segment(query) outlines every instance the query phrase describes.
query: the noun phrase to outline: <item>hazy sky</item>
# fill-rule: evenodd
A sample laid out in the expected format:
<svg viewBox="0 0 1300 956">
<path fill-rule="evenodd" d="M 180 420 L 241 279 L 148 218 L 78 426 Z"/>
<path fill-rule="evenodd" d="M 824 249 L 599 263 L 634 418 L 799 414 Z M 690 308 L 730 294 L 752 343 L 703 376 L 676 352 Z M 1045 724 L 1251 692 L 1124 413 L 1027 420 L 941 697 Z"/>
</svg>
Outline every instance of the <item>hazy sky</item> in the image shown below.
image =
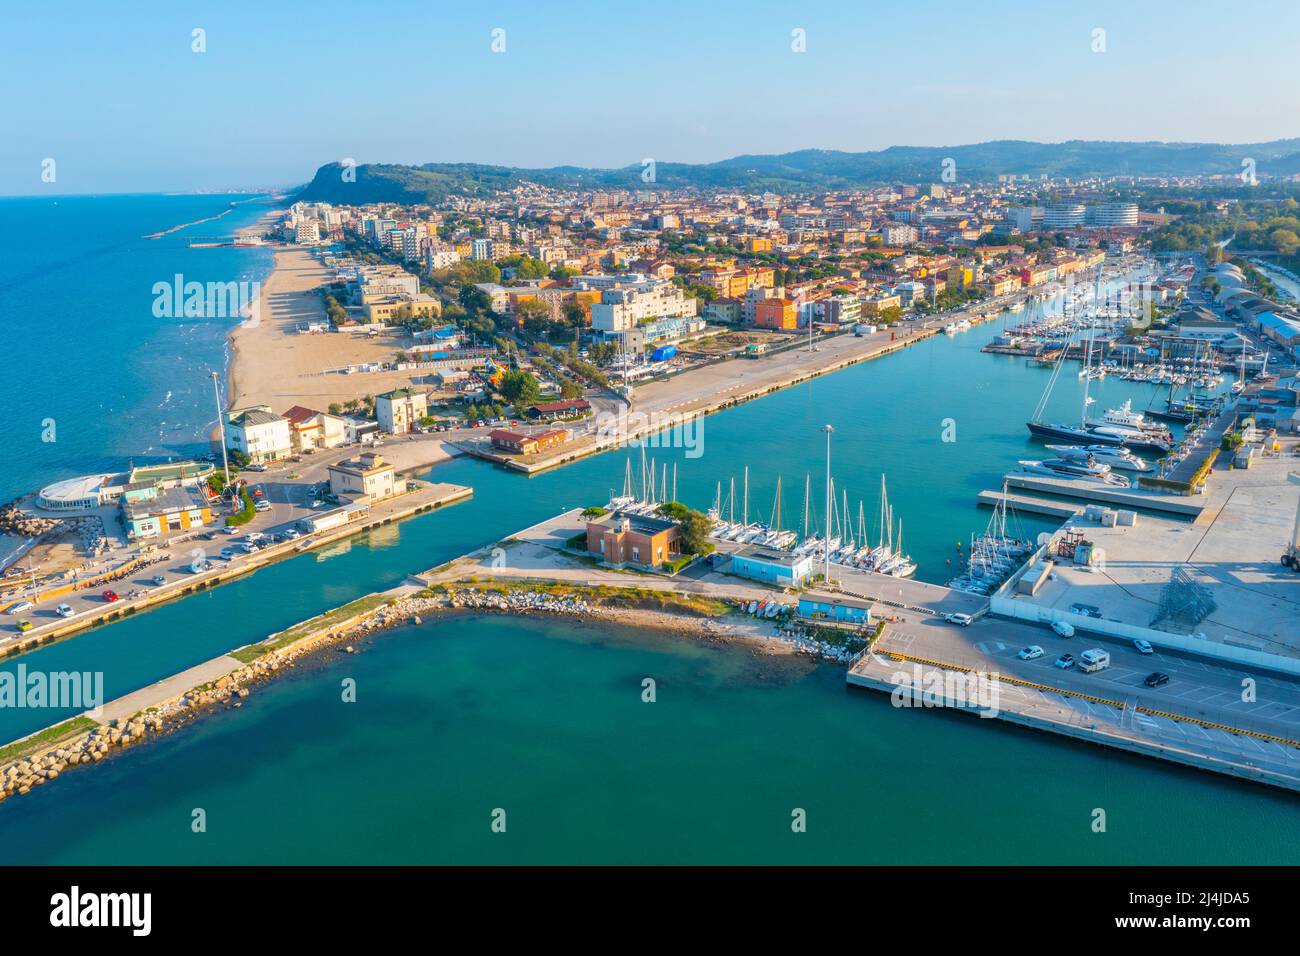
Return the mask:
<svg viewBox="0 0 1300 956">
<path fill-rule="evenodd" d="M 1074 4 L 1031 2 L 665 2 L 468 3 L 263 0 L 213 3 L 72 1 L 10 6 L 0 33 L 0 195 L 185 190 L 298 184 L 325 162 L 349 157 L 359 162 L 471 161 L 523 166 L 639 164 L 643 158 L 693 162 L 814 147 L 864 151 L 894 145 L 951 145 L 995 139 L 1108 139 L 1252 142 L 1300 135 L 1300 3 L 1131 0 Z M 806 53 L 792 53 L 791 31 L 806 30 Z M 42 161 L 56 160 L 56 182 L 41 182 Z M 193 29 L 206 30 L 206 52 L 192 52 Z M 505 30 L 505 53 L 492 52 L 493 28 Z M 1093 52 L 1096 28 L 1105 29 L 1105 52 Z"/>
</svg>

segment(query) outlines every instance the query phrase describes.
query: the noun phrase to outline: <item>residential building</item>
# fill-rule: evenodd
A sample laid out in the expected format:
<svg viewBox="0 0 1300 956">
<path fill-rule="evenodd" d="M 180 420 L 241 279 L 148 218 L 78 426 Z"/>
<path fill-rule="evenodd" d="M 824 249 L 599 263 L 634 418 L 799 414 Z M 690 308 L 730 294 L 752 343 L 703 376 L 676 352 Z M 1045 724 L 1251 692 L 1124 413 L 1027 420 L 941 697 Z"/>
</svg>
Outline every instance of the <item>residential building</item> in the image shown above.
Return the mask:
<svg viewBox="0 0 1300 956">
<path fill-rule="evenodd" d="M 1095 227 L 1102 228 L 1137 226 L 1139 222 L 1139 211 L 1136 204 L 1128 202 L 1110 202 L 1112 203 L 1091 204 L 1086 207 L 1085 219 L 1087 224 Z"/>
<path fill-rule="evenodd" d="M 622 332 L 651 319 L 695 316 L 698 311 L 697 299 L 686 295 L 672 283 L 664 280 L 641 279 L 621 287 L 604 289 L 601 300 L 591 306 L 592 330 L 607 332 Z"/>
<path fill-rule="evenodd" d="M 755 308 L 754 327 L 778 330 L 793 330 L 798 328 L 798 311 L 793 300 L 785 298 L 772 298 L 756 302 Z"/>
<path fill-rule="evenodd" d="M 292 454 L 292 443 L 289 421 L 283 417 L 272 413 L 268 405 L 230 410 L 225 430 L 228 448 L 244 455 L 251 461 L 259 463 L 284 459 Z"/>
<path fill-rule="evenodd" d="M 330 489 L 333 494 L 340 497 L 358 498 L 363 497 L 371 501 L 391 497 L 399 490 L 394 467 L 375 452 L 365 452 L 356 457 L 328 466 Z"/>
<path fill-rule="evenodd" d="M 337 447 L 345 442 L 347 429 L 343 418 L 301 406 L 293 406 L 281 416 L 289 422 L 291 447 L 296 451 L 323 449 Z"/>
<path fill-rule="evenodd" d="M 882 241 L 887 246 L 903 246 L 914 243 L 918 240 L 918 232 L 915 227 L 904 223 L 888 223 L 881 228 L 880 233 Z"/>
<path fill-rule="evenodd" d="M 381 430 L 394 435 L 406 434 L 413 430 L 419 421 L 428 415 L 428 398 L 426 393 L 407 388 L 403 388 L 377 396 L 375 400 L 376 417 Z"/>
<path fill-rule="evenodd" d="M 1075 202 L 1064 202 L 1050 205 L 1044 210 L 1042 220 L 1042 228 L 1046 230 L 1074 228 L 1082 226 L 1085 220 L 1086 212 L 1084 204 Z"/>
</svg>

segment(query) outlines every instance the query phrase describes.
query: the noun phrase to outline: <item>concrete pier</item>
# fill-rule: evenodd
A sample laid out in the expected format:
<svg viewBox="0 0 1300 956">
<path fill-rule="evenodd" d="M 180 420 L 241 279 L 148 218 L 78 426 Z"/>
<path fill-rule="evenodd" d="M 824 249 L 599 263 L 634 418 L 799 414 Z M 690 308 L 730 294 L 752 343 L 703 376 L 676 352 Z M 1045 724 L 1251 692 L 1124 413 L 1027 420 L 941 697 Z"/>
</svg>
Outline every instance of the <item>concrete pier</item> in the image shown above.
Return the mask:
<svg viewBox="0 0 1300 956">
<path fill-rule="evenodd" d="M 924 694 L 926 686 L 939 686 L 939 678 L 965 679 L 970 669 L 901 653 L 880 652 L 863 654 L 845 675 L 848 684 L 906 698 L 919 708 L 942 706 L 1133 753 L 1300 792 L 1300 742 L 1285 736 L 1250 730 L 1133 703 L 1105 688 L 1092 693 L 1061 688 L 1031 680 L 996 674 L 996 706 L 980 708 L 970 700 Z M 919 673 L 922 682 L 919 687 L 913 682 Z"/>
<path fill-rule="evenodd" d="M 1025 514 L 1034 514 L 1057 518 L 1069 518 L 1084 511 L 1082 506 L 1053 499 L 1017 494 L 1006 494 L 1006 500 L 1010 508 Z M 999 507 L 1003 499 L 1003 494 L 997 491 L 987 490 L 979 493 L 977 497 L 978 504 L 990 507 Z"/>
<path fill-rule="evenodd" d="M 1010 487 L 1036 491 L 1124 508 L 1163 512 L 1191 518 L 1197 517 L 1205 508 L 1203 500 L 1198 498 L 1161 494 L 1136 488 L 1125 489 L 1083 479 L 1055 478 L 1012 471 L 1004 477 Z"/>
</svg>

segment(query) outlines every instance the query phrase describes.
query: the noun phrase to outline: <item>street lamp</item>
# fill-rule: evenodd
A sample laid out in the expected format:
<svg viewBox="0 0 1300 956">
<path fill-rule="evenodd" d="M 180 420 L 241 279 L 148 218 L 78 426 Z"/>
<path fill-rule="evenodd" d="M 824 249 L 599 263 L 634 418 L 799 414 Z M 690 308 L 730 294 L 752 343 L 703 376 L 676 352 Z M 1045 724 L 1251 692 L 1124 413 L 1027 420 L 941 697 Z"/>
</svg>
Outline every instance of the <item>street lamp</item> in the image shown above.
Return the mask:
<svg viewBox="0 0 1300 956">
<path fill-rule="evenodd" d="M 826 424 L 822 429 L 826 436 L 826 474 L 825 479 L 826 503 L 825 518 L 827 525 L 823 538 L 824 562 L 824 584 L 829 587 L 830 583 L 829 559 L 830 555 L 829 545 L 830 539 L 831 493 L 831 482 L 830 459 L 831 436 L 834 431 L 833 426 Z"/>
<path fill-rule="evenodd" d="M 218 374 L 215 370 L 209 373 L 213 382 L 219 432 L 219 438 L 223 462 L 224 478 L 223 495 L 229 487 L 230 477 L 224 431 L 224 414 L 221 405 L 218 383 Z"/>
</svg>

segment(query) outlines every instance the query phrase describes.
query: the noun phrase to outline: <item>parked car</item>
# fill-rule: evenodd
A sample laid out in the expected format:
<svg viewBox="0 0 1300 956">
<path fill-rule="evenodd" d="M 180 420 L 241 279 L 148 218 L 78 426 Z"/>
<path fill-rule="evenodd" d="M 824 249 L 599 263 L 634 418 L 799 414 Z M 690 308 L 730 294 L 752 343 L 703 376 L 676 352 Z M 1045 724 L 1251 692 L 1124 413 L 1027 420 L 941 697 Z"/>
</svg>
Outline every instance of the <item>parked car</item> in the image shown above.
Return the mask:
<svg viewBox="0 0 1300 956">
<path fill-rule="evenodd" d="M 232 535 L 236 533 L 236 528 L 232 526 L 226 526 L 221 529 L 221 533 L 228 535 Z"/>
<path fill-rule="evenodd" d="M 66 618 L 74 615 L 75 613 L 74 609 L 69 605 L 65 603 L 62 603 L 56 606 L 55 611 L 58 616 Z"/>
<path fill-rule="evenodd" d="M 1054 663 L 1057 668 L 1064 669 L 1068 669 L 1073 667 L 1075 663 L 1075 659 L 1072 655 L 1067 653 L 1060 656 Z"/>
<path fill-rule="evenodd" d="M 110 603 L 120 600 L 119 596 L 114 590 L 104 590 L 101 595 L 103 602 Z"/>
<path fill-rule="evenodd" d="M 282 536 L 285 540 L 293 540 L 300 537 L 300 532 L 292 528 L 285 531 Z"/>
<path fill-rule="evenodd" d="M 25 633 L 33 628 L 33 624 L 27 619 L 21 619 L 16 623 L 17 630 L 21 633 Z"/>
<path fill-rule="evenodd" d="M 1054 621 L 1051 626 L 1053 631 L 1060 636 L 1067 638 L 1073 637 L 1075 632 L 1074 626 L 1064 621 Z"/>
<path fill-rule="evenodd" d="M 28 600 L 23 600 L 12 605 L 7 609 L 7 613 L 14 614 L 21 613 L 33 609 L 35 606 L 33 602 Z"/>
<path fill-rule="evenodd" d="M 246 466 L 245 465 L 245 470 L 256 472 L 264 472 L 267 470 L 265 464 L 259 463 L 252 463 Z"/>
<path fill-rule="evenodd" d="M 1168 674 L 1161 672 L 1154 672 L 1145 678 L 1144 685 L 1150 688 L 1156 688 L 1164 686 L 1169 683 L 1171 678 Z"/>
<path fill-rule="evenodd" d="M 970 615 L 963 613 L 954 613 L 945 614 L 944 621 L 955 624 L 963 627 L 968 626 L 972 623 L 973 619 Z"/>
<path fill-rule="evenodd" d="M 228 546 L 229 547 L 223 547 L 219 553 L 219 557 L 226 560 L 232 559 L 240 553 L 237 548 Z"/>
<path fill-rule="evenodd" d="M 1141 639 L 1135 639 L 1133 643 L 1136 649 L 1143 655 L 1148 655 L 1153 653 L 1153 648 L 1151 644 L 1145 640 Z"/>
<path fill-rule="evenodd" d="M 1020 650 L 1017 655 L 1020 660 L 1034 660 L 1044 656 L 1044 651 L 1042 647 L 1037 645 L 1031 645 Z"/>
<path fill-rule="evenodd" d="M 162 574 L 156 574 L 151 580 L 154 585 L 160 586 L 166 583 L 166 577 Z"/>
</svg>

